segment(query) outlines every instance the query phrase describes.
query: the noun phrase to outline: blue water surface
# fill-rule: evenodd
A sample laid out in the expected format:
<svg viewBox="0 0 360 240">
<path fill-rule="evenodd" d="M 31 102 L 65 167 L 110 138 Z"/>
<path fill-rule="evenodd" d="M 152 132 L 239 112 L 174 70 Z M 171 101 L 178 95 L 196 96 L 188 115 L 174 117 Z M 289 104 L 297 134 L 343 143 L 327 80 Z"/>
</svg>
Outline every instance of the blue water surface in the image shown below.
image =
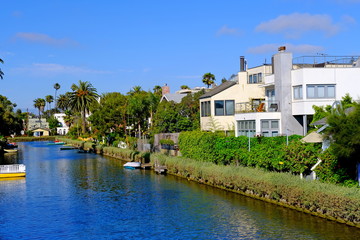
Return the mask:
<svg viewBox="0 0 360 240">
<path fill-rule="evenodd" d="M 121 161 L 92 154 L 81 154 L 73 150 L 60 151 L 60 146 L 50 146 L 43 142 L 19 143 L 19 153 L 10 159 L 27 165 L 27 177 L 23 179 L 0 181 L 0 239 L 199 239 L 357 239 L 360 235 L 359 229 L 336 223 L 256 200 L 171 176 L 156 175 L 151 171 L 123 169 Z"/>
</svg>

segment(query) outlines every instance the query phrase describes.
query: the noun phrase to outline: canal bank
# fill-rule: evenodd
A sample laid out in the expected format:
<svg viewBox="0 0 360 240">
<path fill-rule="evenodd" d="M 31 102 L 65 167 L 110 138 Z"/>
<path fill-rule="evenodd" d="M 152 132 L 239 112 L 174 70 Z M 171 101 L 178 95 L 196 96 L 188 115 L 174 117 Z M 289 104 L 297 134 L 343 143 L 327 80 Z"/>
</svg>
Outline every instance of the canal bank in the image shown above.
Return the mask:
<svg viewBox="0 0 360 240">
<path fill-rule="evenodd" d="M 290 174 L 282 173 L 268 172 L 257 169 L 237 166 L 223 166 L 191 160 L 180 157 L 171 157 L 161 154 L 155 154 L 141 153 L 136 151 L 111 147 L 104 147 L 87 142 L 72 140 L 62 138 L 59 140 L 87 149 L 92 149 L 97 153 L 128 161 L 138 161 L 145 162 L 150 160 L 153 165 L 156 163 L 167 167 L 168 173 L 197 182 L 230 191 L 303 212 L 313 215 L 360 228 L 360 189 L 344 187 L 313 181 L 302 180 L 297 177 Z"/>
</svg>

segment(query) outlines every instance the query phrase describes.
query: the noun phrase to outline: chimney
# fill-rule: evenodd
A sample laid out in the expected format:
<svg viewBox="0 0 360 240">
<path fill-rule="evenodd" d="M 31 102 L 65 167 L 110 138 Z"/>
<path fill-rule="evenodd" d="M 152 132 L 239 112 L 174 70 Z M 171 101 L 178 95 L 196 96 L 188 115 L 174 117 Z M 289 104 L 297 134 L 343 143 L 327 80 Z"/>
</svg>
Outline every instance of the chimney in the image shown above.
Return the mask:
<svg viewBox="0 0 360 240">
<path fill-rule="evenodd" d="M 244 56 L 240 56 L 240 72 L 244 72 L 245 70 L 245 60 Z"/>
<path fill-rule="evenodd" d="M 170 93 L 170 88 L 169 85 L 168 87 L 166 83 L 162 88 L 162 95 L 164 96 L 166 94 Z"/>
<path fill-rule="evenodd" d="M 280 46 L 278 49 L 279 52 L 285 52 L 286 48 L 286 46 Z"/>
</svg>

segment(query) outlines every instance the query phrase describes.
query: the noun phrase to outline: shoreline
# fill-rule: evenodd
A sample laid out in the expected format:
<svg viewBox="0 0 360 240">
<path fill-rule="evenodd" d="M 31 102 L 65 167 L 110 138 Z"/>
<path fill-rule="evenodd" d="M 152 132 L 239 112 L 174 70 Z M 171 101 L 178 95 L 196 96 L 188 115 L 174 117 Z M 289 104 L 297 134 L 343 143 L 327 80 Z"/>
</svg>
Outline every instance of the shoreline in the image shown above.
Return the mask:
<svg viewBox="0 0 360 240">
<path fill-rule="evenodd" d="M 93 148 L 95 153 L 110 157 L 127 161 L 139 161 L 143 163 L 149 160 L 153 167 L 156 163 L 167 166 L 167 173 L 179 177 L 192 181 L 221 189 L 288 208 L 340 223 L 355 227 L 360 228 L 360 189 L 343 187 L 332 184 L 327 184 L 316 181 L 308 181 L 289 174 L 270 172 L 245 167 L 227 166 L 222 166 L 208 163 L 200 162 L 194 160 L 168 156 L 160 153 L 143 153 L 133 150 L 125 149 L 121 149 L 114 147 L 105 147 L 86 142 L 64 138 L 59 138 L 60 140 L 79 147 L 81 146 L 85 149 Z M 241 171 L 254 172 L 245 176 L 235 171 L 238 169 L 246 169 Z M 330 191 L 324 191 L 329 187 L 338 190 L 341 194 Z M 343 191 L 349 192 L 347 196 Z"/>
</svg>

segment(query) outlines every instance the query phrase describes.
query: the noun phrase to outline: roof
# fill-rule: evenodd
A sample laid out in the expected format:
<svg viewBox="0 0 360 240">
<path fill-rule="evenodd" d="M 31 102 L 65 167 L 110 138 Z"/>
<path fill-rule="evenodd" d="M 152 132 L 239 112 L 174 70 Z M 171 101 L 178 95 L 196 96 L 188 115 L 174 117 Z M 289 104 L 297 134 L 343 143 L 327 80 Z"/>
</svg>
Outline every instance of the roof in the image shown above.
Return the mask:
<svg viewBox="0 0 360 240">
<path fill-rule="evenodd" d="M 49 131 L 50 133 L 51 130 L 47 128 L 37 128 L 31 131 L 36 132 Z"/>
<path fill-rule="evenodd" d="M 210 91 L 199 97 L 201 98 L 198 99 L 202 99 L 211 97 L 237 84 L 237 82 L 233 81 L 227 81 L 218 86 L 214 88 Z"/>
<path fill-rule="evenodd" d="M 161 99 L 160 101 L 161 103 L 164 99 L 169 102 L 172 101 L 174 101 L 176 103 L 180 103 L 183 97 L 187 96 L 187 94 L 173 93 L 166 93 L 168 94 L 164 94 Z"/>
<path fill-rule="evenodd" d="M 316 132 L 312 132 L 300 140 L 303 142 L 310 143 L 316 143 L 323 142 L 323 136 L 320 134 Z"/>
</svg>

